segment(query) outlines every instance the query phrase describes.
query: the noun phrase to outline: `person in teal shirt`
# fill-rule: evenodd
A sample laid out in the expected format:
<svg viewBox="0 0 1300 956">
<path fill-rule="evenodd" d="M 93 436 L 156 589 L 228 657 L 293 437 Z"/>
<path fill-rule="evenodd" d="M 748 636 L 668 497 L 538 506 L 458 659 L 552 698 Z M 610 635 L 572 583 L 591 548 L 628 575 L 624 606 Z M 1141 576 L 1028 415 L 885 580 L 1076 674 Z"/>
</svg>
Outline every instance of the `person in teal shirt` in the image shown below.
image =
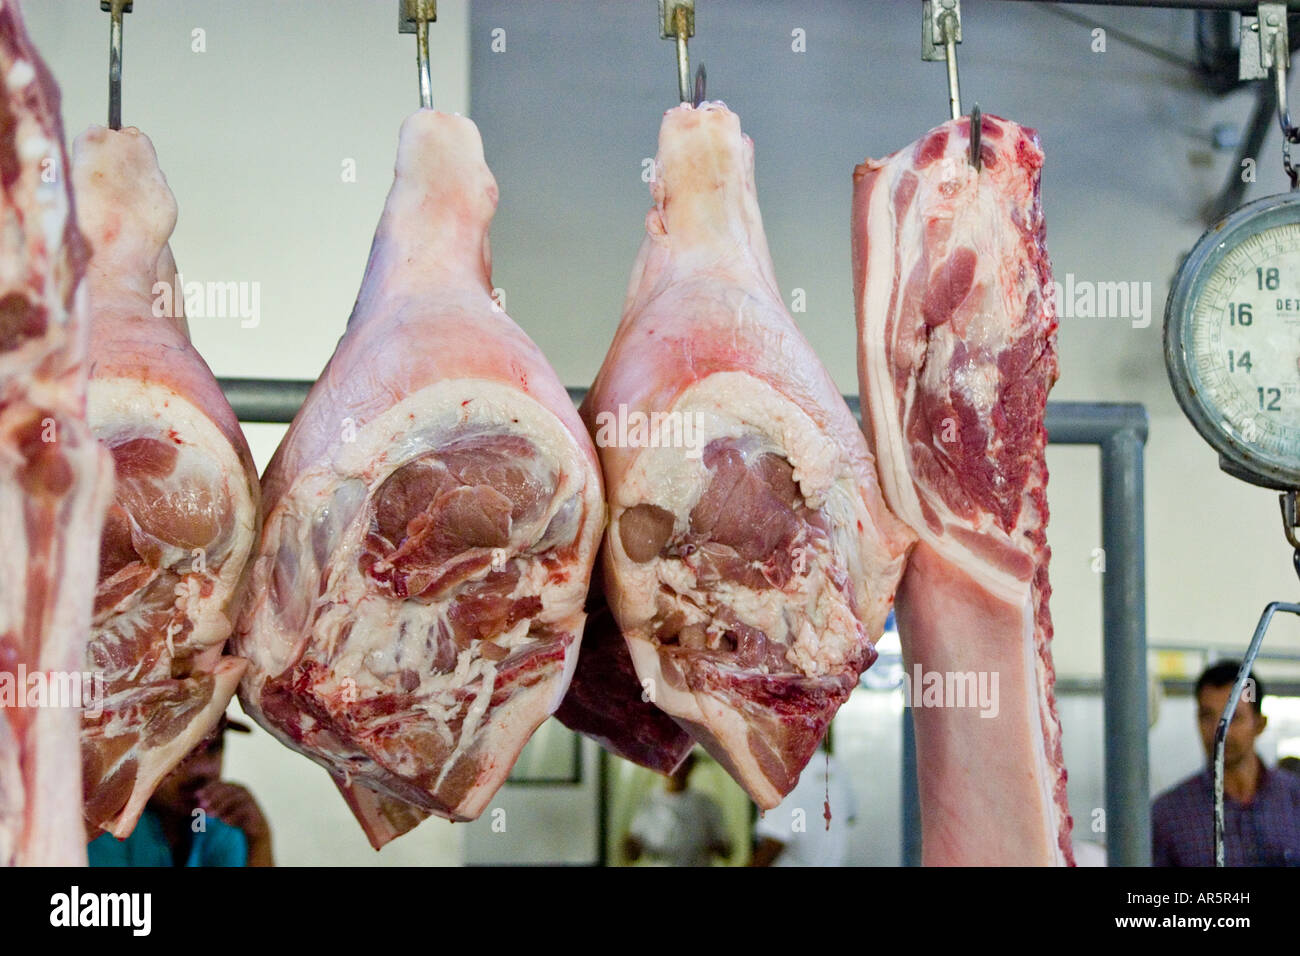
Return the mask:
<svg viewBox="0 0 1300 956">
<path fill-rule="evenodd" d="M 249 732 L 247 726 L 224 719 L 216 734 L 196 747 L 157 788 L 131 834 L 122 841 L 105 832 L 89 843 L 87 849 L 90 866 L 209 867 L 273 866 L 269 828 L 259 806 L 244 787 L 221 780 L 225 728 Z"/>
<path fill-rule="evenodd" d="M 90 866 L 169 867 L 177 865 L 172 847 L 167 839 L 160 816 L 150 804 L 145 810 L 131 835 L 121 842 L 106 832 L 87 846 Z M 242 867 L 247 865 L 248 849 L 247 839 L 242 831 L 211 816 L 205 822 L 205 829 L 193 834 L 184 865 L 188 867 Z"/>
</svg>

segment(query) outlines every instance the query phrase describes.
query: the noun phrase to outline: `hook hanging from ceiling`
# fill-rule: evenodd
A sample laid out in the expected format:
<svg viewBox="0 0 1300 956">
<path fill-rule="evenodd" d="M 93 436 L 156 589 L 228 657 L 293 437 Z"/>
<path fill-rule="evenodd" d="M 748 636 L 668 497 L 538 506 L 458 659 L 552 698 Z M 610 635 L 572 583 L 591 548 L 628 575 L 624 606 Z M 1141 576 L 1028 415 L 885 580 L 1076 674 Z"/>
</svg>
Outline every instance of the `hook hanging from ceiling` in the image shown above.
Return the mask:
<svg viewBox="0 0 1300 956">
<path fill-rule="evenodd" d="M 960 0 L 923 0 L 922 60 L 927 61 L 946 61 L 947 69 L 950 118 L 955 120 L 962 116 L 956 45 L 962 41 Z M 977 173 L 981 170 L 980 152 L 982 128 L 981 113 L 977 103 L 971 111 L 969 161 Z"/>
<path fill-rule="evenodd" d="M 705 100 L 706 72 L 702 63 L 697 68 L 693 85 L 691 79 L 687 39 L 695 35 L 695 0 L 658 0 L 661 38 L 675 40 L 679 99 L 681 103 L 690 103 L 697 107 Z"/>
<path fill-rule="evenodd" d="M 415 33 L 417 41 L 417 66 L 419 81 L 421 107 L 429 110 L 433 108 L 428 24 L 436 21 L 436 0 L 399 0 L 399 19 L 398 32 L 402 34 Z"/>
<path fill-rule="evenodd" d="M 124 14 L 132 12 L 134 0 L 100 0 L 100 10 L 110 14 L 109 102 L 108 115 L 108 125 L 110 129 L 121 130 L 121 94 Z"/>
</svg>

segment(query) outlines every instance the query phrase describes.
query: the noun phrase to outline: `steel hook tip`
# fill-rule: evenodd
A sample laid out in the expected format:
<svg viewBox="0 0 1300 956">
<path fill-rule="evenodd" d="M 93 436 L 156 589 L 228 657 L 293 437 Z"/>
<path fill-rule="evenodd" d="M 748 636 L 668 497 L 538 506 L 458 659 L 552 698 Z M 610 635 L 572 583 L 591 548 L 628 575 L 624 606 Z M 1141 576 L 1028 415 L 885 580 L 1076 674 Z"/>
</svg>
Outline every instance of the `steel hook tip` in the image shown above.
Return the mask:
<svg viewBox="0 0 1300 956">
<path fill-rule="evenodd" d="M 970 148 L 969 157 L 971 165 L 977 172 L 981 171 L 982 118 L 982 114 L 979 105 L 974 104 L 970 116 Z"/>
<path fill-rule="evenodd" d="M 694 87 L 693 105 L 696 109 L 704 102 L 706 95 L 706 83 L 707 77 L 705 66 L 701 63 L 697 68 L 695 76 Z"/>
</svg>

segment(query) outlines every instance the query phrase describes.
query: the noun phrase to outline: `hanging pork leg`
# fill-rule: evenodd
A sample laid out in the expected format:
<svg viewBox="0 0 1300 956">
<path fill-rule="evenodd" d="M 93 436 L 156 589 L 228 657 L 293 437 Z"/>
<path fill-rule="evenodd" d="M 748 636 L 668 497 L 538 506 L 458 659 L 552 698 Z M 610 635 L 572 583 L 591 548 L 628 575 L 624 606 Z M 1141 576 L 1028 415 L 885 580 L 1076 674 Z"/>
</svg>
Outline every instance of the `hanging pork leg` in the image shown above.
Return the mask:
<svg viewBox="0 0 1300 956">
<path fill-rule="evenodd" d="M 912 537 L 883 504 L 870 451 L 847 406 L 781 301 L 763 231 L 753 177 L 753 146 L 724 104 L 670 109 L 663 121 L 647 233 L 633 272 L 622 323 L 582 410 L 599 448 L 611 508 L 604 563 L 605 593 L 630 649 L 639 676 L 659 706 L 686 727 L 741 783 L 761 808 L 773 807 L 792 789 L 834 714 L 871 662 Z"/>
<path fill-rule="evenodd" d="M 99 555 L 99 583 L 88 655 L 89 666 L 104 677 L 106 694 L 103 706 L 83 719 L 83 777 L 87 825 L 128 836 L 155 787 L 216 724 L 234 693 L 246 661 L 221 654 L 232 627 L 227 612 L 256 536 L 258 479 L 241 427 L 210 370 L 188 339 L 169 241 L 178 210 L 148 138 L 138 130 L 92 127 L 78 138 L 73 148 L 73 180 L 82 227 L 93 249 L 85 280 L 91 317 L 89 422 L 116 465 L 116 488 Z"/>
<path fill-rule="evenodd" d="M 458 821 L 477 818 L 507 776 L 524 742 L 561 702 L 576 662 L 584 619 L 583 604 L 605 513 L 595 452 L 571 401 L 541 352 L 493 300 L 487 234 L 498 196 L 476 127 L 466 118 L 423 110 L 402 127 L 395 176 L 348 329 L 264 474 L 264 529 L 234 644 L 252 662 L 239 691 L 245 710 L 289 746 L 311 757 L 330 772 L 376 848 L 433 812 Z"/>
</svg>

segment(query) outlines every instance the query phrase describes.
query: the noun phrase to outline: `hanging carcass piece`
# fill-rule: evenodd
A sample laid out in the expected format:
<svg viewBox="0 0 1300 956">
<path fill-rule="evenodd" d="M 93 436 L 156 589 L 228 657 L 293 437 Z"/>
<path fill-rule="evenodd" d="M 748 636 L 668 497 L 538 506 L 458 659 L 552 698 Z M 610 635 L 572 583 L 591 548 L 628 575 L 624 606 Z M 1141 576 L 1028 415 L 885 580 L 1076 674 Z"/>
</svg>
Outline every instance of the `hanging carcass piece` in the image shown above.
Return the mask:
<svg viewBox="0 0 1300 956">
<path fill-rule="evenodd" d="M 658 706 L 674 717 L 724 765 L 763 809 L 773 807 L 792 789 L 830 720 L 870 664 L 912 537 L 884 506 L 869 449 L 846 404 L 783 305 L 764 236 L 753 177 L 753 146 L 723 103 L 670 109 L 663 120 L 646 234 L 633 274 L 622 323 L 582 410 L 599 448 L 611 511 L 604 560 L 605 594 L 625 637 L 639 676 Z"/>
<path fill-rule="evenodd" d="M 583 603 L 605 515 L 595 452 L 566 392 L 541 353 L 492 299 L 488 230 L 498 197 L 477 129 L 467 118 L 424 110 L 411 116 L 402 127 L 395 176 L 347 331 L 264 474 L 264 530 L 234 644 L 252 662 L 239 691 L 245 709 L 277 737 L 328 769 L 376 848 L 412 827 L 431 812 L 459 821 L 477 817 L 503 781 L 527 739 L 563 698 L 576 661 L 584 620 Z"/>
<path fill-rule="evenodd" d="M 85 297 L 78 292 L 86 257 L 68 183 L 57 86 L 27 36 L 16 1 L 0 0 L 0 214 L 5 224 L 0 239 L 0 865 L 84 865 L 86 858 L 82 814 L 78 731 L 82 704 L 94 709 L 101 687 L 83 670 L 94 595 L 95 558 L 112 487 L 112 465 L 85 422 Z"/>
<path fill-rule="evenodd" d="M 227 613 L 256 536 L 258 486 L 255 468 L 240 426 L 210 370 L 190 342 L 177 305 L 182 299 L 168 242 L 178 211 L 149 139 L 138 130 L 91 127 L 74 142 L 72 174 L 80 221 L 92 251 L 85 282 L 91 318 L 89 420 L 96 436 L 112 455 L 116 472 L 115 494 L 99 551 L 99 579 L 87 666 L 104 677 L 106 694 L 101 708 L 83 718 L 83 780 L 87 825 L 128 836 L 157 784 L 214 728 L 234 693 L 246 661 L 221 654 L 232 627 Z"/>
<path fill-rule="evenodd" d="M 1039 189 L 1042 152 L 1035 132 L 1003 119 L 984 116 L 980 172 L 969 163 L 970 119 L 951 120 L 885 160 L 866 162 L 855 171 L 852 235 L 860 344 L 859 367 L 864 427 L 872 440 L 888 505 L 920 536 L 899 591 L 897 612 L 913 708 L 926 864 L 1050 864 L 1070 861 L 1070 825 L 1050 648 L 1045 442 L 1046 394 L 1057 377 L 1056 322 Z M 938 686 L 964 689 L 963 700 L 939 700 L 924 690 Z"/>
<path fill-rule="evenodd" d="M 611 753 L 665 775 L 671 775 L 694 747 L 694 739 L 675 721 L 651 702 L 650 686 L 639 681 L 628 646 L 605 600 L 598 561 L 587 598 L 587 617 L 579 660 L 567 693 L 554 716 L 568 728 L 592 738 Z"/>
</svg>

